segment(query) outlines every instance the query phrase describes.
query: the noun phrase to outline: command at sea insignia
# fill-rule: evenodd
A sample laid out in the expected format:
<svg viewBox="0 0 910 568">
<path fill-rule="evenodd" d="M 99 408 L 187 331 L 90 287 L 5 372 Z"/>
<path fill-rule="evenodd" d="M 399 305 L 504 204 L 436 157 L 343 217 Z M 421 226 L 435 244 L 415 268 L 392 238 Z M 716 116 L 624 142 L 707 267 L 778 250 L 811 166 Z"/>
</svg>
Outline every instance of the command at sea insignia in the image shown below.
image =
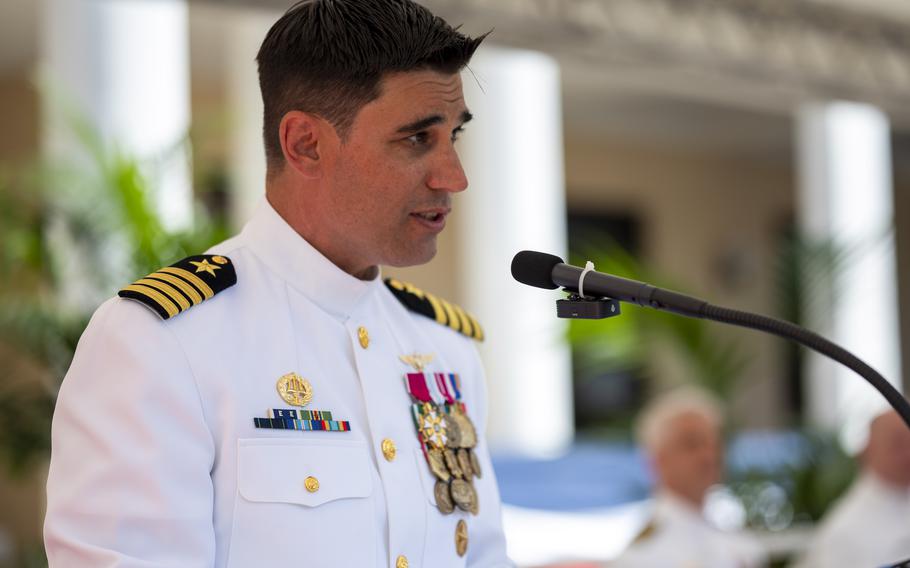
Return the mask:
<svg viewBox="0 0 910 568">
<path fill-rule="evenodd" d="M 347 432 L 351 431 L 350 422 L 346 420 L 333 420 L 332 411 L 311 409 L 307 410 L 302 409 L 314 399 L 314 391 L 310 382 L 296 373 L 288 373 L 279 378 L 276 388 L 283 401 L 291 405 L 300 408 L 284 409 L 268 409 L 266 417 L 253 417 L 255 428 L 306 431 Z"/>
<path fill-rule="evenodd" d="M 184 259 L 170 266 L 161 269 L 125 287 L 118 292 L 119 297 L 137 301 L 151 309 L 163 319 L 168 319 L 210 298 L 235 284 L 237 280 L 234 268 L 229 258 L 218 255 L 196 255 Z"/>
</svg>

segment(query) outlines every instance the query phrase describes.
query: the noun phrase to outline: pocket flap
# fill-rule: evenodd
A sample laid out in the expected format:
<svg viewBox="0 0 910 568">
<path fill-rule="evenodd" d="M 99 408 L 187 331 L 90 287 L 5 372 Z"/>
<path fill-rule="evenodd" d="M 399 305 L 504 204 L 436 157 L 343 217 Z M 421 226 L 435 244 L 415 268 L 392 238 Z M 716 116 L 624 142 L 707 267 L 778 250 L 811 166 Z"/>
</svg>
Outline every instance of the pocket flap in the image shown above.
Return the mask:
<svg viewBox="0 0 910 568">
<path fill-rule="evenodd" d="M 238 444 L 238 490 L 245 499 L 256 502 L 292 503 L 312 507 L 339 499 L 368 497 L 372 492 L 371 465 L 366 443 L 361 441 L 326 441 L 271 439 L 239 439 Z M 306 480 L 311 477 L 319 483 L 317 489 L 311 481 L 308 491 Z"/>
</svg>

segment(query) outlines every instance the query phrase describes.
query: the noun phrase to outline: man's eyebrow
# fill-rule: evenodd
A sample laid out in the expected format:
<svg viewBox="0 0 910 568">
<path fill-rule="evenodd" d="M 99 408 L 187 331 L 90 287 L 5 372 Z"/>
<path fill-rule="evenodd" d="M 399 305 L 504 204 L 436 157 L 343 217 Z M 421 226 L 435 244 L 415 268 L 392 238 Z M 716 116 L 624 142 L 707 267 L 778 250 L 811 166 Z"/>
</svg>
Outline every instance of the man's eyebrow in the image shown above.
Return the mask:
<svg viewBox="0 0 910 568">
<path fill-rule="evenodd" d="M 397 131 L 399 133 L 411 133 L 418 132 L 439 124 L 445 122 L 445 118 L 441 115 L 431 115 L 400 127 Z M 462 125 L 470 121 L 474 117 L 469 111 L 463 111 L 461 115 L 461 123 Z"/>
</svg>

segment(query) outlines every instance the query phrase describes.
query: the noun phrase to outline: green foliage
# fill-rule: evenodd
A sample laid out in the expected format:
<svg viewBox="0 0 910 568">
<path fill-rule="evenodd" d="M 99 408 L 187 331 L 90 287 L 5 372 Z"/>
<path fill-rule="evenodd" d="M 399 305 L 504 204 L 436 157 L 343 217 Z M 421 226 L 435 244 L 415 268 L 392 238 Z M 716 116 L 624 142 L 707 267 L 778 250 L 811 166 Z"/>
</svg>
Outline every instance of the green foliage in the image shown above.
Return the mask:
<svg viewBox="0 0 910 568">
<path fill-rule="evenodd" d="M 576 352 L 577 370 L 582 377 L 593 376 L 612 370 L 645 368 L 654 345 L 661 343 L 672 345 L 690 366 L 690 376 L 701 386 L 724 400 L 728 399 L 748 361 L 737 343 L 716 333 L 708 322 L 623 303 L 621 316 L 602 321 L 570 320 L 569 338 Z M 662 287 L 673 288 L 668 279 L 653 273 L 609 237 L 601 233 L 588 233 L 576 244 L 570 255 L 570 263 L 581 265 L 588 260 L 594 262 L 597 270 L 636 280 L 659 283 Z"/>
<path fill-rule="evenodd" d="M 57 389 L 72 359 L 77 341 L 97 305 L 127 282 L 191 254 L 198 253 L 226 237 L 225 225 L 210 218 L 197 206 L 192 228 L 171 230 L 153 207 L 153 186 L 146 173 L 155 168 L 105 144 L 84 122 L 72 119 L 73 133 L 81 151 L 70 157 L 70 163 L 40 163 L 0 175 L 0 347 L 6 347 L 0 356 L 0 458 L 19 473 L 48 454 L 50 420 Z"/>
<path fill-rule="evenodd" d="M 0 568 L 47 568 L 48 563 L 42 542 L 27 544 L 21 544 L 18 548 L 18 552 L 14 554 L 10 564 L 0 563 Z"/>
<path fill-rule="evenodd" d="M 742 501 L 747 513 L 747 525 L 752 529 L 778 531 L 792 526 L 821 520 L 834 501 L 845 492 L 856 475 L 857 466 L 854 460 L 844 452 L 834 435 L 818 433 L 803 434 L 800 452 L 796 459 L 770 470 L 764 469 L 733 473 L 727 478 L 731 491 Z"/>
<path fill-rule="evenodd" d="M 844 270 L 882 245 L 893 246 L 892 237 L 893 227 L 886 227 L 882 233 L 870 239 L 851 243 L 843 242 L 833 238 L 812 238 L 792 231 L 782 239 L 774 268 L 779 316 L 789 321 L 812 328 L 819 326 L 820 322 L 814 321 L 813 315 L 826 312 L 839 296 L 841 286 L 840 277 Z"/>
<path fill-rule="evenodd" d="M 837 497 L 843 494 L 855 477 L 858 468 L 855 460 L 846 454 L 835 437 L 817 434 L 810 437 L 810 445 L 812 449 L 803 465 L 794 469 L 790 478 L 793 482 L 792 493 L 796 521 L 808 520 L 818 521 L 823 517 Z"/>
</svg>

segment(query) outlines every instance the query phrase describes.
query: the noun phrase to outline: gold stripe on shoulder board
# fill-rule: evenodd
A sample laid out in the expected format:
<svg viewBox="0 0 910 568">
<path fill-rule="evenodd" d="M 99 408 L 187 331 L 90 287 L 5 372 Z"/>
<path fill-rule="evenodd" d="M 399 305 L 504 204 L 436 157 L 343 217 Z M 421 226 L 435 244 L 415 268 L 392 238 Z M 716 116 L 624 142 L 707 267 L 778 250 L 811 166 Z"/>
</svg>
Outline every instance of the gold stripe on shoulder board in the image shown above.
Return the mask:
<svg viewBox="0 0 910 568">
<path fill-rule="evenodd" d="M 464 311 L 461 307 L 457 305 L 453 305 L 453 309 L 454 308 L 462 323 L 462 329 L 465 334 L 473 337 L 474 335 L 472 322 L 469 319 Z"/>
<path fill-rule="evenodd" d="M 165 310 L 169 317 L 177 315 L 180 311 L 177 306 L 162 294 L 153 288 L 142 285 L 132 284 L 122 289 L 124 290 L 135 292 L 151 299 Z"/>
<path fill-rule="evenodd" d="M 170 300 L 178 305 L 181 311 L 187 309 L 192 306 L 189 301 L 175 288 L 168 284 L 146 277 L 135 282 L 135 284 L 148 286 L 154 288 L 166 296 Z"/>
<path fill-rule="evenodd" d="M 214 291 L 202 280 L 194 274 L 184 269 L 176 267 L 166 267 L 159 270 L 159 272 L 169 273 L 182 278 L 186 280 L 198 288 L 203 294 L 206 300 L 214 296 Z"/>
<path fill-rule="evenodd" d="M 474 338 L 479 341 L 483 341 L 485 336 L 482 328 L 475 317 L 469 313 L 467 314 L 471 321 L 473 326 L 474 332 Z"/>
<path fill-rule="evenodd" d="M 432 294 L 426 294 L 426 298 L 431 304 L 434 310 L 435 316 L 436 321 L 441 324 L 446 326 L 447 322 L 446 315 L 440 301 L 437 297 Z"/>
<path fill-rule="evenodd" d="M 157 272 L 150 274 L 148 278 L 160 279 L 165 281 L 176 287 L 188 297 L 194 305 L 201 303 L 204 300 L 197 289 L 188 284 L 187 282 L 169 273 L 160 270 Z"/>
<path fill-rule="evenodd" d="M 461 325 L 457 315 L 449 302 L 445 300 L 441 300 L 442 305 L 448 318 L 448 326 L 457 331 L 461 332 Z"/>
</svg>

